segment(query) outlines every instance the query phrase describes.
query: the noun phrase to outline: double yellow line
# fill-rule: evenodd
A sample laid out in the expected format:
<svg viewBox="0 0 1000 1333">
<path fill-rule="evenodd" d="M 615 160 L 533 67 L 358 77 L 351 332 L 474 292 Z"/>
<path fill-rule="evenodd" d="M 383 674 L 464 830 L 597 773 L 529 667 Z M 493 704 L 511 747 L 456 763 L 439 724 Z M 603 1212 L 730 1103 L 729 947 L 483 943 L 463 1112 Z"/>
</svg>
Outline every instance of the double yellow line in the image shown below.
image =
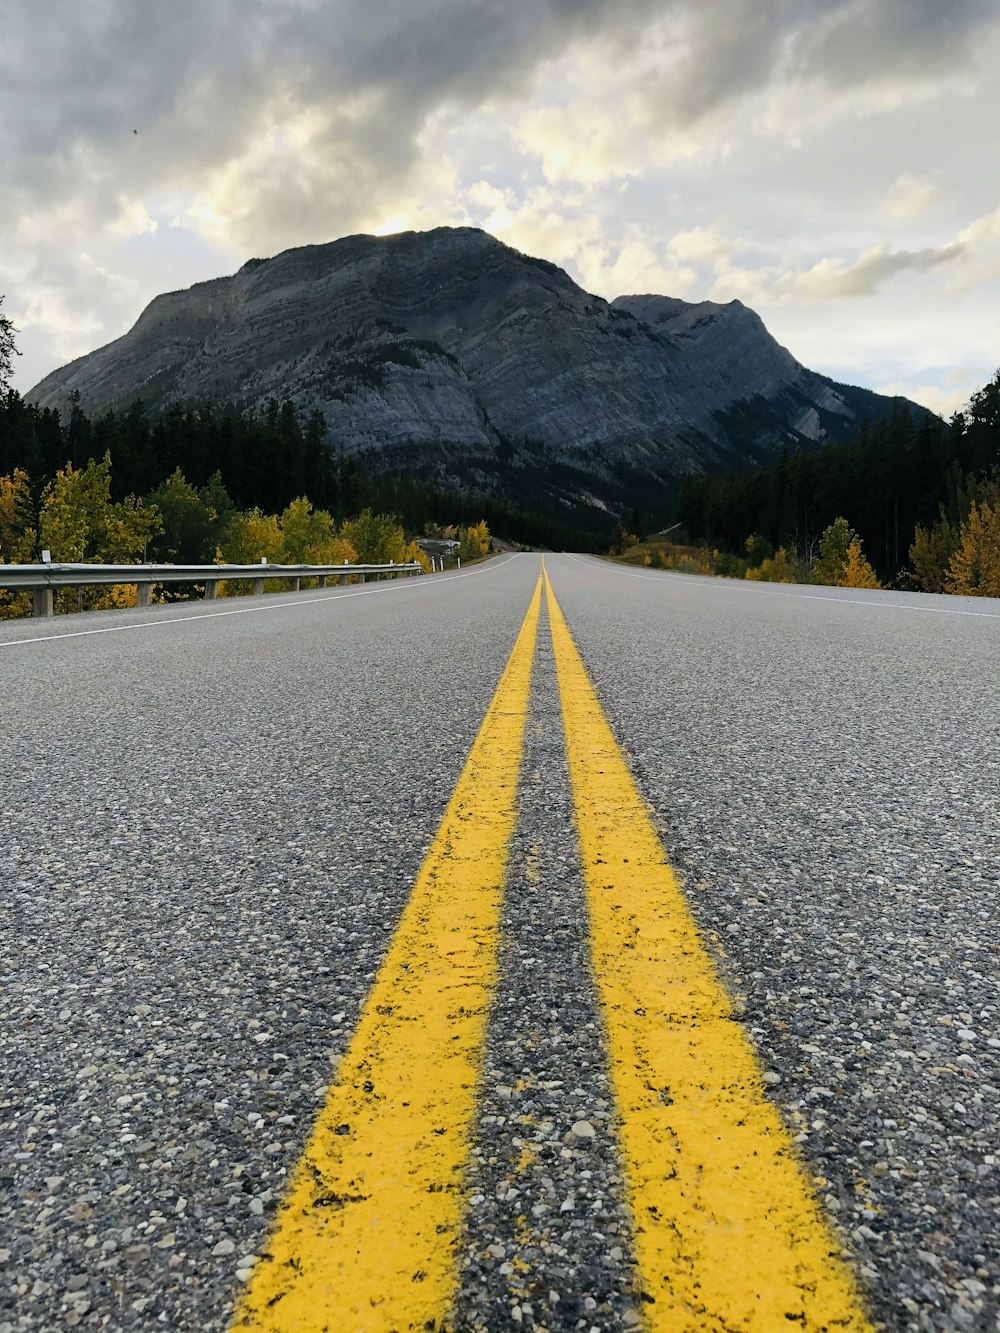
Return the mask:
<svg viewBox="0 0 1000 1333">
<path fill-rule="evenodd" d="M 515 646 L 278 1216 L 265 1254 L 255 1269 L 232 1327 L 266 1333 L 385 1333 L 441 1328 L 455 1293 L 464 1209 L 464 1174 L 474 1128 L 488 1015 L 497 980 L 500 909 L 516 800 L 544 579 L 591 926 L 592 967 L 602 1005 L 647 1326 L 649 1332 L 869 1330 L 858 1296 L 779 1115 L 765 1097 L 762 1072 L 694 924 L 648 814 L 611 731 L 543 570 Z"/>
</svg>

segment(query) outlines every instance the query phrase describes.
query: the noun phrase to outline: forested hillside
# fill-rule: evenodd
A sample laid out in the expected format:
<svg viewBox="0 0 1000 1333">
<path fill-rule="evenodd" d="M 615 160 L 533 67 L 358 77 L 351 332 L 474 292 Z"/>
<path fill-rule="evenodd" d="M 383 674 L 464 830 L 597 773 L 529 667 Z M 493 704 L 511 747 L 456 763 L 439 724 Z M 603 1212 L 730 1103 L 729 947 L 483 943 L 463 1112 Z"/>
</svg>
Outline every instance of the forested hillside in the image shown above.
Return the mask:
<svg viewBox="0 0 1000 1333">
<path fill-rule="evenodd" d="M 441 491 L 411 473 L 367 472 L 356 459 L 346 458 L 328 442 L 325 420 L 317 411 L 301 422 L 290 402 L 270 401 L 263 412 L 169 408 L 153 421 L 139 402 L 123 413 L 111 411 L 91 421 L 76 402 L 65 421 L 56 410 L 34 406 L 12 391 L 0 392 L 0 477 L 10 477 L 16 469 L 27 474 L 30 503 L 36 518 L 43 492 L 65 463 L 80 468 L 90 459 L 110 458 L 110 498 L 147 497 L 177 472 L 193 487 L 221 486 L 231 507 L 277 512 L 302 495 L 341 521 L 368 508 L 393 514 L 408 531 L 422 532 L 428 524 L 476 522 L 485 517 L 492 529 L 524 544 L 606 549 L 614 518 L 596 511 L 593 531 L 568 525 L 558 516 L 511 508 L 482 495 Z M 185 544 L 177 559 L 205 559 L 204 546 Z M 12 560 L 0 536 L 0 559 Z"/>
<path fill-rule="evenodd" d="M 333 456 L 325 443 L 325 424 L 318 414 L 301 424 L 289 404 L 271 403 L 263 415 L 170 410 L 153 425 L 139 405 L 124 414 L 109 413 L 93 422 L 75 405 L 67 422 L 9 392 L 0 392 L 0 563 L 33 562 L 48 548 L 54 561 L 210 563 L 217 560 L 252 564 L 265 557 L 272 563 L 398 562 L 424 558 L 412 539 L 417 532 L 458 538 L 465 560 L 484 554 L 490 546 L 490 530 L 473 497 L 437 495 L 405 480 L 382 477 L 370 485 L 355 465 Z M 135 590 L 127 584 L 120 588 L 72 589 L 57 593 L 57 610 L 130 604 Z M 0 592 L 0 619 L 29 613 L 31 597 Z M 159 594 L 164 600 L 187 592 L 167 585 Z"/>
<path fill-rule="evenodd" d="M 818 556 L 820 536 L 840 517 L 860 536 L 866 554 L 884 583 L 930 591 L 952 591 L 1000 596 L 1000 371 L 949 424 L 929 415 L 917 419 L 902 402 L 882 422 L 863 424 L 857 441 L 809 452 L 783 453 L 774 466 L 756 471 L 685 477 L 678 512 L 692 539 L 738 558 L 780 548 L 797 567 L 808 569 Z"/>
</svg>

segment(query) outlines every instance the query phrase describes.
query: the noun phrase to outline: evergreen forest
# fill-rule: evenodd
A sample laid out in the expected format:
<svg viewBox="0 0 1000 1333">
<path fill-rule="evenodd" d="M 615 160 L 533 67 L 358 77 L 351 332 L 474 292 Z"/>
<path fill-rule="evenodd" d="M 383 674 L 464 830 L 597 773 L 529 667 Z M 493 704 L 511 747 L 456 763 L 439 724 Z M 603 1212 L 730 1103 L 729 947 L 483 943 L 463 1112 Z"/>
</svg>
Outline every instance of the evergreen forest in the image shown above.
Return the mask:
<svg viewBox="0 0 1000 1333">
<path fill-rule="evenodd" d="M 742 576 L 769 563 L 787 581 L 823 581 L 822 538 L 839 519 L 862 547 L 881 584 L 919 590 L 1000 596 L 1000 370 L 948 424 L 932 414 L 914 414 L 902 400 L 882 421 L 862 422 L 856 441 L 782 454 L 773 466 L 754 471 L 685 477 L 681 485 L 678 516 L 693 541 L 714 554 L 713 572 Z"/>
</svg>

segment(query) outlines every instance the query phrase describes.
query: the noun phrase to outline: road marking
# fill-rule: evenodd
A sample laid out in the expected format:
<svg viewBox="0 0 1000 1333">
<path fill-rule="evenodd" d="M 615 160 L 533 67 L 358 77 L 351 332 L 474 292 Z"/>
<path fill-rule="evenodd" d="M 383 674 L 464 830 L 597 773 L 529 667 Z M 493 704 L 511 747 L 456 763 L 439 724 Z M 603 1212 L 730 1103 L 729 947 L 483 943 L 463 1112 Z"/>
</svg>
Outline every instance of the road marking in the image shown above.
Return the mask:
<svg viewBox="0 0 1000 1333">
<path fill-rule="evenodd" d="M 780 596 L 825 602 L 837 602 L 849 605 L 908 610 L 923 613 L 941 614 L 993 619 L 1000 619 L 1000 612 L 976 611 L 957 608 L 924 606 L 877 600 L 798 592 L 786 585 L 780 587 L 750 580 L 740 581 L 719 578 L 711 575 L 701 576 L 680 574 L 676 571 L 646 569 L 642 571 L 625 569 L 620 566 L 610 566 L 627 577 L 642 578 L 655 578 L 660 574 L 670 574 L 686 582 L 690 579 L 699 579 L 706 588 L 716 591 L 732 590 L 742 593 L 760 592 Z M 572 560 L 587 567 L 589 562 L 567 552 Z M 590 556 L 604 567 L 609 567 L 609 563 Z"/>
<path fill-rule="evenodd" d="M 766 1098 L 762 1071 L 704 945 L 564 620 L 545 574 L 545 583 L 579 841 L 591 922 L 591 958 L 608 1035 L 610 1066 L 620 1120 L 620 1141 L 633 1218 L 647 1329 L 652 1333 L 769 1333 L 792 1327 L 803 1333 L 871 1330 L 855 1289 L 780 1116 Z"/>
<path fill-rule="evenodd" d="M 518 638 L 315 1127 L 232 1327 L 267 1333 L 382 1333 L 440 1327 L 457 1282 L 457 1248 L 464 1216 L 463 1177 L 476 1110 L 486 1023 L 496 983 L 500 909 L 509 843 L 513 828 L 541 595 L 540 577 Z"/>
<path fill-rule="evenodd" d="M 254 606 L 226 610 L 160 618 L 148 621 L 4 641 L 0 639 L 0 648 L 125 631 L 155 628 L 165 625 L 193 621 L 284 609 L 290 607 L 315 604 L 331 600 L 343 600 L 400 590 L 410 580 L 406 579 L 402 584 L 395 581 L 388 585 L 370 586 L 364 592 L 338 593 Z M 477 575 L 498 568 L 514 559 L 514 554 L 507 559 L 478 570 L 446 573 L 440 583 Z M 434 586 L 441 586 L 436 579 Z"/>
</svg>

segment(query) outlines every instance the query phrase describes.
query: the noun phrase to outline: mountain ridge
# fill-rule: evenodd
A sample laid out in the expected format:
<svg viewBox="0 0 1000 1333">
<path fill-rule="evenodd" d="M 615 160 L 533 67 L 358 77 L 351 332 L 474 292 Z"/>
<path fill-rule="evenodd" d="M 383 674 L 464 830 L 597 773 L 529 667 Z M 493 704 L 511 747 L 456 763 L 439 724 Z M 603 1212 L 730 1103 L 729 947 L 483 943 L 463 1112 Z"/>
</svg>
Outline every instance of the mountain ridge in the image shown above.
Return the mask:
<svg viewBox="0 0 1000 1333">
<path fill-rule="evenodd" d="M 271 398 L 290 398 L 300 412 L 322 411 L 333 443 L 374 470 L 416 471 L 440 484 L 515 496 L 537 491 L 570 506 L 616 505 L 651 485 L 668 486 L 680 474 L 763 464 L 785 448 L 810 447 L 855 434 L 863 418 L 887 414 L 893 400 L 833 381 L 804 367 L 773 339 L 756 313 L 741 303 L 688 302 L 654 294 L 623 295 L 610 302 L 588 293 L 555 263 L 520 253 L 476 228 L 439 228 L 379 238 L 360 234 L 246 261 L 236 273 L 155 297 L 125 335 L 53 372 L 26 394 L 31 402 L 65 410 L 75 392 L 89 415 L 141 399 L 153 413 L 171 403 L 260 408 Z"/>
</svg>

